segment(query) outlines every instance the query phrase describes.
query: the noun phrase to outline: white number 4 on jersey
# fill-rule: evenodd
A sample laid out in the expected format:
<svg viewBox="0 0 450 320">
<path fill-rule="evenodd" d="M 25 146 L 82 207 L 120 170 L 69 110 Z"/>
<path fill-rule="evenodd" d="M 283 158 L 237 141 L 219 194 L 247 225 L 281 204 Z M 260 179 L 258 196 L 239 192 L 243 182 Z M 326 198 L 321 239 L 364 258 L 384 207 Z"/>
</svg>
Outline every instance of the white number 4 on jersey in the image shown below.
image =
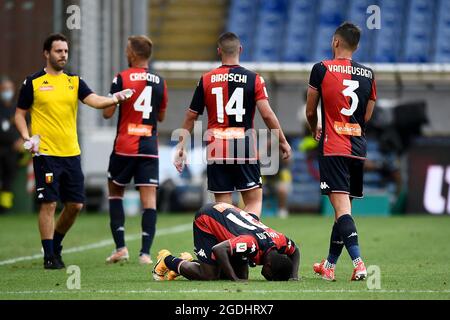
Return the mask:
<svg viewBox="0 0 450 320">
<path fill-rule="evenodd" d="M 141 112 L 143 113 L 142 117 L 144 118 L 142 119 L 149 119 L 153 108 L 151 104 L 152 96 L 152 87 L 147 85 L 140 95 L 136 100 L 133 106 L 136 111 Z"/>
</svg>

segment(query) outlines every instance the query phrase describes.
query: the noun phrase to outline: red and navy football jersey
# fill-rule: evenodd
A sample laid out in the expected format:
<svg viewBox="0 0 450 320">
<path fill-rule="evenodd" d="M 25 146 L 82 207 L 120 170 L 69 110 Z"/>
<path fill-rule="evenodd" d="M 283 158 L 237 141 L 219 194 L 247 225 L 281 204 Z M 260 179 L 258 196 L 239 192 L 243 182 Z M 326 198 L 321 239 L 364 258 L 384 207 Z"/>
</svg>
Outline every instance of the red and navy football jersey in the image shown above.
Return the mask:
<svg viewBox="0 0 450 320">
<path fill-rule="evenodd" d="M 322 137 L 320 143 L 320 150 L 322 155 L 327 156 L 341 156 L 365 159 L 367 151 L 366 148 L 365 129 L 366 125 L 364 121 L 367 105 L 370 100 L 376 101 L 376 84 L 374 74 L 372 70 L 349 59 L 335 59 L 333 60 L 323 61 L 314 65 L 310 77 L 309 86 L 319 92 L 321 98 L 322 118 Z"/>
<path fill-rule="evenodd" d="M 228 240 L 230 244 L 232 257 L 236 255 L 249 258 L 253 262 L 258 265 L 262 264 L 262 258 L 269 249 L 274 248 L 280 253 L 290 255 L 294 253 L 296 249 L 295 243 L 284 235 L 268 227 L 248 213 L 232 205 L 224 203 L 218 203 L 216 204 L 209 204 L 201 208 L 196 215 L 194 223 L 199 229 L 214 236 L 219 243 Z"/>
<path fill-rule="evenodd" d="M 254 118 L 257 100 L 269 99 L 263 78 L 256 73 L 237 65 L 223 65 L 203 75 L 198 84 L 190 106 L 190 110 L 201 115 L 206 107 L 208 118 L 208 159 L 227 160 L 257 160 L 256 137 L 254 130 Z M 244 144 L 246 148 L 238 148 Z"/>
<path fill-rule="evenodd" d="M 168 100 L 167 87 L 165 80 L 161 77 L 143 68 L 130 68 L 119 73 L 113 81 L 111 88 L 110 95 L 125 89 L 131 89 L 135 91 L 133 97 L 119 106 L 119 113 L 116 138 L 114 144 L 114 152 L 119 155 L 126 156 L 158 157 L 158 135 L 157 130 L 158 118 L 158 114 L 166 109 Z"/>
</svg>

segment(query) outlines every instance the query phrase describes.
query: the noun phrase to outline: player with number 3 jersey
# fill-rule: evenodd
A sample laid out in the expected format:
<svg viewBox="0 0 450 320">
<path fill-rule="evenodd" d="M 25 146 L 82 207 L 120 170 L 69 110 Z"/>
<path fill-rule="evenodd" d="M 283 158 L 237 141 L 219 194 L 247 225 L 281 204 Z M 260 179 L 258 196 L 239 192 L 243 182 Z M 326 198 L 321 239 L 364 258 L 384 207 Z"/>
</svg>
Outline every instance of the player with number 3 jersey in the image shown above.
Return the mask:
<svg viewBox="0 0 450 320">
<path fill-rule="evenodd" d="M 320 62 L 314 65 L 310 77 L 306 110 L 308 121 L 314 136 L 320 143 L 319 167 L 320 171 L 320 187 L 324 195 L 328 195 L 335 212 L 335 223 L 332 229 L 328 259 L 314 265 L 314 271 L 325 279 L 333 281 L 335 277 L 334 272 L 336 264 L 344 245 L 349 253 L 353 262 L 354 268 L 351 280 L 363 280 L 367 275 L 366 269 L 361 258 L 356 227 L 351 215 L 352 203 L 352 198 L 361 198 L 363 194 L 363 173 L 366 150 L 365 127 L 372 115 L 376 98 L 376 86 L 374 72 L 369 68 L 357 63 L 352 60 L 353 52 L 357 49 L 360 38 L 360 29 L 352 23 L 346 22 L 337 28 L 332 41 L 333 59 Z M 322 125 L 317 125 L 317 107 L 321 99 L 322 117 Z"/>
<path fill-rule="evenodd" d="M 151 264 L 150 249 L 154 238 L 156 222 L 156 189 L 159 183 L 158 138 L 157 128 L 158 122 L 164 121 L 168 98 L 166 82 L 163 78 L 149 71 L 148 67 L 152 49 L 152 41 L 144 36 L 131 36 L 128 41 L 127 54 L 130 68 L 121 72 L 114 78 L 111 88 L 111 95 L 126 88 L 134 91 L 133 98 L 120 106 L 118 118 L 117 131 L 108 171 L 111 230 L 116 246 L 115 251 L 107 259 L 108 264 L 128 259 L 128 252 L 124 238 L 124 210 L 122 201 L 126 185 L 134 178 L 134 183 L 139 189 L 143 211 L 142 222 L 142 245 L 139 258 L 141 264 Z M 115 112 L 116 106 L 104 111 L 104 118 L 111 118 Z"/>
</svg>

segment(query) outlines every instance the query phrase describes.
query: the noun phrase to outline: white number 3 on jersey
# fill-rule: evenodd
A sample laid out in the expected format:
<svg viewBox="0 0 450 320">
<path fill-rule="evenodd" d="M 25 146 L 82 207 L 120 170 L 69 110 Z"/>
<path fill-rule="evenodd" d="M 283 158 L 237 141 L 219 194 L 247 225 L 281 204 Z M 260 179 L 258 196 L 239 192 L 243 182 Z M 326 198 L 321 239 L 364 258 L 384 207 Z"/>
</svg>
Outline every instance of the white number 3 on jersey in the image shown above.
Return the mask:
<svg viewBox="0 0 450 320">
<path fill-rule="evenodd" d="M 152 96 L 152 87 L 147 85 L 140 95 L 136 100 L 133 106 L 136 111 L 141 112 L 143 113 L 142 117 L 144 118 L 142 119 L 149 119 L 153 108 L 151 104 Z"/>
<path fill-rule="evenodd" d="M 359 88 L 359 82 L 354 80 L 343 79 L 343 85 L 348 87 L 341 92 L 347 97 L 350 97 L 352 100 L 351 107 L 350 109 L 344 108 L 342 108 L 340 112 L 346 116 L 352 116 L 356 110 L 359 102 L 359 98 L 355 92 L 355 90 Z"/>
</svg>

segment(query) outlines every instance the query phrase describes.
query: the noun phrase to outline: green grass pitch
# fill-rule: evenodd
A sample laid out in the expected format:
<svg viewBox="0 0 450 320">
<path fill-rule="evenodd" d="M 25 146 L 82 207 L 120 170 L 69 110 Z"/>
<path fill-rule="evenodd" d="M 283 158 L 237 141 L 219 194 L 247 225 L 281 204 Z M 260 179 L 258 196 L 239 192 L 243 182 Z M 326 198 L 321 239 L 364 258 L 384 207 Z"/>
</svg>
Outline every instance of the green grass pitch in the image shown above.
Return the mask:
<svg viewBox="0 0 450 320">
<path fill-rule="evenodd" d="M 127 216 L 126 227 L 131 261 L 125 264 L 105 265 L 105 259 L 113 249 L 107 214 L 83 213 L 64 241 L 65 253 L 63 257 L 67 266 L 74 265 L 79 266 L 81 289 L 69 290 L 67 284 L 70 275 L 64 270 L 51 271 L 43 269 L 36 215 L 12 215 L 0 217 L 0 299 L 153 299 L 157 300 L 184 299 L 196 300 L 217 299 L 233 300 L 302 299 L 450 299 L 450 219 L 446 217 L 416 216 L 380 218 L 376 217 L 356 217 L 362 254 L 367 266 L 378 266 L 381 273 L 381 289 L 368 289 L 366 282 L 349 282 L 352 270 L 350 258 L 344 249 L 336 270 L 337 281 L 332 283 L 323 281 L 312 273 L 312 264 L 326 257 L 332 218 L 307 215 L 293 215 L 288 219 L 262 218 L 266 224 L 292 238 L 301 248 L 300 281 L 284 283 L 264 281 L 260 273 L 260 267 L 251 269 L 250 280 L 241 284 L 227 281 L 193 282 L 180 278 L 175 281 L 154 282 L 151 277 L 151 268 L 139 265 L 137 259 L 140 242 L 140 218 Z M 153 258 L 159 249 L 166 248 L 175 254 L 185 251 L 192 251 L 192 214 L 161 214 L 158 218 L 158 231 L 152 250 Z"/>
</svg>

